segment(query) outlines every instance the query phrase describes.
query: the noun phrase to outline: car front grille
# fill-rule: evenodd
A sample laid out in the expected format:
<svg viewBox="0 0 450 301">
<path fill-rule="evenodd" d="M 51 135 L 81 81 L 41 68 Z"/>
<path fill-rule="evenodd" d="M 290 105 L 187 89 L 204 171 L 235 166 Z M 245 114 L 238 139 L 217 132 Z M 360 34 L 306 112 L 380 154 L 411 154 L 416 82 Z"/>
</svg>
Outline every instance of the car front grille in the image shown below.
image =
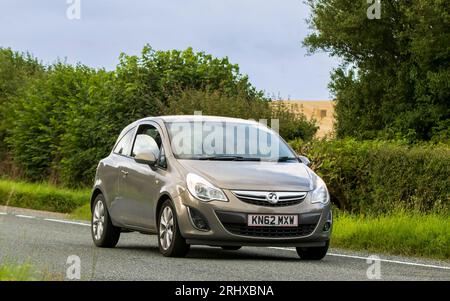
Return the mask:
<svg viewBox="0 0 450 301">
<path fill-rule="evenodd" d="M 308 192 L 283 192 L 261 191 L 247 191 L 235 190 L 231 192 L 237 197 L 237 198 L 243 202 L 251 204 L 260 206 L 275 207 L 282 207 L 295 205 L 301 203 L 305 198 Z M 267 195 L 270 193 L 275 193 L 278 197 L 278 201 L 274 203 L 268 202 Z"/>
<path fill-rule="evenodd" d="M 296 227 L 274 227 L 262 226 L 256 227 L 248 226 L 244 224 L 222 223 L 226 230 L 234 234 L 246 236 L 259 237 L 295 237 L 306 236 L 310 234 L 315 230 L 316 224 L 303 224 Z"/>
</svg>

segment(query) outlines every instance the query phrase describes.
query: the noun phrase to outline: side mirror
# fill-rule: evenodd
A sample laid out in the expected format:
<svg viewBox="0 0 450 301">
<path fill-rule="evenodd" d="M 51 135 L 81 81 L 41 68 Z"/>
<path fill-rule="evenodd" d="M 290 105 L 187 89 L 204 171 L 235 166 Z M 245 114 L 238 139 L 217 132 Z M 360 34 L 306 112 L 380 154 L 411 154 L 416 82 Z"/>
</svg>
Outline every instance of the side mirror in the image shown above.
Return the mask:
<svg viewBox="0 0 450 301">
<path fill-rule="evenodd" d="M 299 156 L 298 157 L 298 158 L 301 162 L 307 166 L 309 166 L 311 163 L 309 159 L 306 157 L 301 155 Z"/>
<path fill-rule="evenodd" d="M 146 164 L 152 166 L 156 163 L 157 159 L 155 155 L 151 152 L 142 152 L 135 155 L 134 159 L 137 163 Z"/>
</svg>

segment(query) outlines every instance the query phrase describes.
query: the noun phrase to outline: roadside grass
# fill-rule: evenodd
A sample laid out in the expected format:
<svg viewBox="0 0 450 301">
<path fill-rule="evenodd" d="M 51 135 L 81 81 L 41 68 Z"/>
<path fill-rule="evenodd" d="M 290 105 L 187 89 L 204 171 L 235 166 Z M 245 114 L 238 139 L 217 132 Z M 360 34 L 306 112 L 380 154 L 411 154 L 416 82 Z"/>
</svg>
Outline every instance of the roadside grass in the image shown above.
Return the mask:
<svg viewBox="0 0 450 301">
<path fill-rule="evenodd" d="M 35 267 L 29 264 L 9 264 L 5 263 L 0 265 L 0 281 L 48 281 L 63 280 L 62 276 L 50 273 L 46 270 L 42 271 L 38 271 Z"/>
<path fill-rule="evenodd" d="M 90 194 L 90 189 L 69 190 L 44 183 L 39 184 L 20 182 L 4 179 L 0 179 L 0 205 L 12 206 L 39 210 L 52 211 L 66 213 L 70 213 L 77 208 L 89 202 Z"/>
<path fill-rule="evenodd" d="M 88 222 L 91 218 L 91 210 L 90 205 L 89 203 L 75 209 L 70 215 L 71 218 L 77 220 L 88 220 Z"/>
<path fill-rule="evenodd" d="M 333 247 L 393 254 L 398 255 L 415 256 L 442 259 L 450 259 L 450 218 L 443 214 L 425 214 L 400 211 L 388 215 L 376 216 L 369 216 L 353 215 L 341 212 L 336 212 L 334 225 L 331 242 Z"/>
</svg>

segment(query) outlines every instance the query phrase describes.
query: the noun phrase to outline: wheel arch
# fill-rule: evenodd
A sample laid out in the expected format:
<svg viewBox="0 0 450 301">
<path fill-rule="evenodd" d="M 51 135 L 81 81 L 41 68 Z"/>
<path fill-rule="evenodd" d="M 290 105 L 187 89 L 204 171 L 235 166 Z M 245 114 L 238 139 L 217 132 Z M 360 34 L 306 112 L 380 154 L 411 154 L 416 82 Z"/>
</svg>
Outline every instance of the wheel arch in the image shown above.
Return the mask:
<svg viewBox="0 0 450 301">
<path fill-rule="evenodd" d="M 90 205 L 91 213 L 93 209 L 93 205 L 94 201 L 98 195 L 102 194 L 104 197 L 104 194 L 102 190 L 98 187 L 95 187 L 93 191 L 91 196 Z"/>
<path fill-rule="evenodd" d="M 159 198 L 156 205 L 155 212 L 155 219 L 158 223 L 158 216 L 163 203 L 167 200 L 171 200 L 172 202 L 172 199 L 168 193 L 163 193 Z"/>
</svg>

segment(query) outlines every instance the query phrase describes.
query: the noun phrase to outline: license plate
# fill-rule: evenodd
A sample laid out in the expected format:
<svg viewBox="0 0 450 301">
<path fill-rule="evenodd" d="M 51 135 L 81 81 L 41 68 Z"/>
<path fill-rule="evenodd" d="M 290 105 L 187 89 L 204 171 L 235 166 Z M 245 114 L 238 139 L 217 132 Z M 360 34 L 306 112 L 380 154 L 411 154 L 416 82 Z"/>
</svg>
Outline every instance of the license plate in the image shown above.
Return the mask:
<svg viewBox="0 0 450 301">
<path fill-rule="evenodd" d="M 257 215 L 249 214 L 248 217 L 248 226 L 268 226 L 289 227 L 294 227 L 298 226 L 298 215 Z"/>
</svg>

